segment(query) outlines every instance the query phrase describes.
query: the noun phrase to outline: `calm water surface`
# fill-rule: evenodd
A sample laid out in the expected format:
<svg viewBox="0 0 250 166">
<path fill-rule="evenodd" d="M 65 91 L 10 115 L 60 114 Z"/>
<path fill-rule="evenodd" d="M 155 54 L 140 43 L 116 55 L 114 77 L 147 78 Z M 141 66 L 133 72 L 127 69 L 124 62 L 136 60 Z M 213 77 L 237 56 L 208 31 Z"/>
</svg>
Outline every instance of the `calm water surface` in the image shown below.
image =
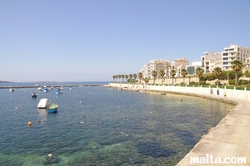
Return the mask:
<svg viewBox="0 0 250 166">
<path fill-rule="evenodd" d="M 60 166 L 65 165 L 84 165 L 88 166 L 93 165 L 121 166 L 132 165 L 175 165 L 186 155 L 202 136 L 207 133 L 209 129 L 217 124 L 234 106 L 216 101 L 187 96 L 176 95 L 168 94 L 163 96 L 156 93 L 144 93 L 124 91 L 99 86 L 97 87 L 74 87 L 72 91 L 65 87 L 62 95 L 56 95 L 56 89 L 46 92 L 38 92 L 38 98 L 31 98 L 31 94 L 37 89 L 18 89 L 13 93 L 9 92 L 9 89 L 0 89 L 0 128 L 0 166 L 21 165 L 25 166 L 34 165 L 56 165 Z M 59 104 L 58 114 L 49 114 L 43 109 L 37 109 L 37 105 L 41 98 L 48 98 L 51 102 L 55 102 Z M 33 123 L 32 127 L 26 126 L 29 121 Z M 42 123 L 37 123 L 39 119 Z M 52 157 L 47 156 L 52 153 Z"/>
</svg>

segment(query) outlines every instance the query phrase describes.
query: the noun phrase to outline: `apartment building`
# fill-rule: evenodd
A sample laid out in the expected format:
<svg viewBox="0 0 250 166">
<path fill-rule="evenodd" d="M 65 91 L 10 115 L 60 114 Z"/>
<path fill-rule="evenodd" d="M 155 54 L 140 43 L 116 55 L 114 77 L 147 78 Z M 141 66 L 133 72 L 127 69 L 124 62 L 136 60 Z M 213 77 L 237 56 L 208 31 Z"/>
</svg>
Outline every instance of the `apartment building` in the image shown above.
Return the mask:
<svg viewBox="0 0 250 166">
<path fill-rule="evenodd" d="M 201 56 L 201 66 L 203 69 L 205 74 L 206 73 L 212 72 L 215 67 L 219 67 L 222 68 L 222 54 L 217 52 L 204 52 L 204 54 L 205 55 Z"/>
<path fill-rule="evenodd" d="M 244 67 L 249 67 L 250 65 L 250 48 L 240 46 L 233 44 L 232 43 L 229 47 L 225 47 L 224 50 L 223 52 L 222 50 L 222 67 L 225 71 L 226 70 L 231 68 L 231 62 L 235 60 L 238 60 L 242 62 Z"/>
<path fill-rule="evenodd" d="M 186 65 L 187 67 L 189 65 L 189 61 L 184 58 L 179 58 L 181 59 L 173 60 L 171 64 L 173 70 L 174 69 L 176 72 L 176 76 L 181 76 L 181 71 L 182 69 L 186 69 Z M 170 77 L 170 72 L 169 75 Z"/>
<path fill-rule="evenodd" d="M 152 73 L 152 71 L 156 71 L 158 73 L 157 78 L 160 78 L 159 74 L 161 69 L 162 70 L 166 71 L 165 72 L 165 73 L 169 73 L 169 70 L 171 65 L 169 61 L 167 60 L 157 59 L 153 59 L 155 60 L 150 60 L 148 64 L 144 65 L 144 67 L 138 72 L 142 72 L 143 73 L 143 77 L 153 78 Z"/>
</svg>

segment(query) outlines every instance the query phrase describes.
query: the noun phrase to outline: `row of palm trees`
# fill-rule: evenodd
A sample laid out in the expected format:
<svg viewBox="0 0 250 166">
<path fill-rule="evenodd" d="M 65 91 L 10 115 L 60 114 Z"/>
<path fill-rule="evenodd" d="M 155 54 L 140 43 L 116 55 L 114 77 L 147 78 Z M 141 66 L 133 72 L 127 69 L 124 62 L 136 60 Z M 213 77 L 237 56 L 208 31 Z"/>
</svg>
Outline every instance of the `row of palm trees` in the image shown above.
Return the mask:
<svg viewBox="0 0 250 166">
<path fill-rule="evenodd" d="M 132 79 L 136 80 L 137 78 L 138 77 L 140 84 L 142 80 L 147 84 L 149 82 L 149 78 L 147 77 L 143 77 L 143 75 L 140 71 L 137 76 L 137 74 L 122 75 L 124 74 L 117 75 L 113 75 L 113 80 L 116 81 L 117 81 L 117 79 L 124 81 L 124 77 L 128 82 L 128 79 L 132 80 Z M 243 65 L 241 61 L 236 60 L 232 62 L 231 61 L 231 66 L 234 71 L 236 72 L 235 84 L 237 87 L 238 83 L 238 75 L 239 71 L 241 71 L 243 67 Z M 197 75 L 199 79 L 198 86 L 200 86 L 200 82 L 201 78 L 204 73 L 204 71 L 201 67 L 197 67 L 199 68 L 196 68 L 196 75 Z M 213 73 L 219 81 L 219 78 L 222 74 L 222 70 L 220 67 L 216 67 L 213 69 Z M 183 75 L 183 82 L 185 82 L 185 78 L 188 74 L 187 70 L 186 69 L 182 69 L 181 72 L 182 77 Z M 162 85 L 163 83 L 165 74 L 166 74 L 164 70 L 160 70 L 159 72 L 159 76 L 162 80 Z M 176 72 L 173 68 L 170 72 L 170 76 L 172 77 L 172 84 L 174 84 L 174 81 L 173 81 L 176 74 Z M 152 74 L 154 83 L 155 85 L 155 81 L 158 75 L 157 71 L 152 71 Z"/>
</svg>

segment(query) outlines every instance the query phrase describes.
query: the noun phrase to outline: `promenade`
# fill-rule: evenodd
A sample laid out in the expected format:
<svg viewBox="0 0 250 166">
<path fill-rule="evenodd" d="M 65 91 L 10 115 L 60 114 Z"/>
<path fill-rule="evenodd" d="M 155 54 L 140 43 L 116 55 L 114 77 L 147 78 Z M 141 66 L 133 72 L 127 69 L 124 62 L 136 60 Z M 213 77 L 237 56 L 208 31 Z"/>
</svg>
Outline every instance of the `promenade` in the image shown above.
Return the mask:
<svg viewBox="0 0 250 166">
<path fill-rule="evenodd" d="M 176 166 L 185 166 L 204 165 L 208 166 L 213 165 L 223 165 L 232 166 L 237 165 L 246 166 L 250 166 L 250 91 L 234 90 L 212 88 L 190 87 L 159 86 L 144 86 L 140 85 L 118 84 L 109 84 L 111 87 L 124 88 L 128 90 L 135 90 L 156 91 L 170 93 L 174 93 L 186 95 L 192 95 L 200 97 L 212 99 L 219 100 L 223 102 L 230 102 L 237 103 L 233 110 L 226 115 L 219 123 L 218 125 L 210 129 L 208 133 L 201 138 L 191 150 Z M 235 159 L 238 157 L 242 157 L 246 159 L 246 163 L 240 163 Z M 193 157 L 200 159 L 199 161 L 195 163 L 192 161 Z"/>
</svg>

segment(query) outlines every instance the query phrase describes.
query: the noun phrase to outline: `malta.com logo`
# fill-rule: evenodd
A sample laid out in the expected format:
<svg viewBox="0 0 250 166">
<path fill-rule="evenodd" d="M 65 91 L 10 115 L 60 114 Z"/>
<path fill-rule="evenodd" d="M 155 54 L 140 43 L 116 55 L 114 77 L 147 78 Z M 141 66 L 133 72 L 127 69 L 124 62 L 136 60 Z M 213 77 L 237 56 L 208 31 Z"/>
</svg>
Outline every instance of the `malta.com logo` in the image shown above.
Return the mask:
<svg viewBox="0 0 250 166">
<path fill-rule="evenodd" d="M 246 157 L 215 157 L 211 154 L 206 154 L 205 156 L 199 157 L 190 157 L 190 163 L 193 164 L 246 164 Z"/>
</svg>

